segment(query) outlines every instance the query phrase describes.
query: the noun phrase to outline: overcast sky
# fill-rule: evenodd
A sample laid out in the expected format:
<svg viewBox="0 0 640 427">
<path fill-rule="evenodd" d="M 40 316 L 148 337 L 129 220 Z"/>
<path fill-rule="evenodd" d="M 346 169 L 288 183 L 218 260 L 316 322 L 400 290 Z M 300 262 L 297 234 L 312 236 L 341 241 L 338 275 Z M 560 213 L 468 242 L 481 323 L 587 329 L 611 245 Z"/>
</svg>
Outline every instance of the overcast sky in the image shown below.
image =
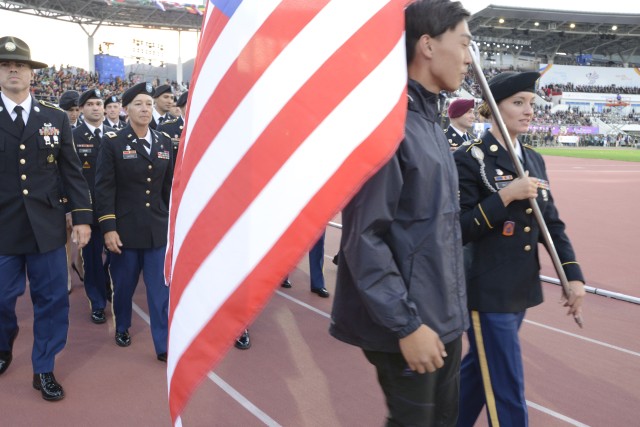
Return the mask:
<svg viewBox="0 0 640 427">
<path fill-rule="evenodd" d="M 87 69 L 89 62 L 87 44 L 87 35 L 78 25 L 19 13 L 0 10 L 0 21 L 2 25 L 0 36 L 11 35 L 21 38 L 29 44 L 33 59 L 53 65 L 67 64 L 76 65 Z M 580 0 L 538 0 L 524 6 L 522 0 L 497 0 L 493 1 L 475 0 L 464 0 L 463 5 L 474 14 L 490 4 L 505 6 L 510 6 L 560 10 L 575 10 L 595 12 L 612 12 L 640 14 L 640 3 L 636 0 L 610 0 L 606 1 Z M 165 62 L 177 63 L 178 41 L 177 32 L 103 27 L 98 29 L 94 37 L 95 50 L 101 42 L 114 43 L 109 53 L 115 56 L 125 57 L 131 53 L 132 39 L 136 38 L 163 44 L 166 53 Z M 183 32 L 181 36 L 181 55 L 183 63 L 195 56 L 197 41 L 196 32 Z M 194 3 L 187 0 L 172 0 L 184 3 Z M 125 63 L 133 62 L 133 59 L 125 59 Z M 341 0 L 345 1 L 367 1 L 365 0 Z"/>
</svg>

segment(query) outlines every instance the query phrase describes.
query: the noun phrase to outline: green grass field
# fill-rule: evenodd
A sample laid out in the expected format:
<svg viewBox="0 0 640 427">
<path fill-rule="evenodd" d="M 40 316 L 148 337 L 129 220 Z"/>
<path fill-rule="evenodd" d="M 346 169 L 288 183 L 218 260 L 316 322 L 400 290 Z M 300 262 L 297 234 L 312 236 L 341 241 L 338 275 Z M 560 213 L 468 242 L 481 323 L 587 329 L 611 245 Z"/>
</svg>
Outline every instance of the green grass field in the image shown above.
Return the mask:
<svg viewBox="0 0 640 427">
<path fill-rule="evenodd" d="M 535 150 L 543 155 L 570 157 L 596 159 L 600 159 L 624 161 L 635 162 L 640 162 L 640 149 L 628 148 L 562 148 L 536 147 Z"/>
</svg>

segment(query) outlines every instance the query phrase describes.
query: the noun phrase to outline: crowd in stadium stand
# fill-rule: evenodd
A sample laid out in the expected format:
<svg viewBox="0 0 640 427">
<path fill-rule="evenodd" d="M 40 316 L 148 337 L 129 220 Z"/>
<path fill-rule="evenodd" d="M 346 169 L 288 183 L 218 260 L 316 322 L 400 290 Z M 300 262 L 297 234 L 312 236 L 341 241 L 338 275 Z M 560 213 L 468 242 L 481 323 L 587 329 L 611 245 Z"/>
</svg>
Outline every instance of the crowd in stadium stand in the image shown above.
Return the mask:
<svg viewBox="0 0 640 427">
<path fill-rule="evenodd" d="M 553 113 L 551 111 L 551 106 L 549 105 L 542 107 L 536 107 L 534 118 L 532 124 L 572 125 L 587 126 L 592 126 L 591 118 L 577 108 L 571 108 L 564 111 L 557 111 Z"/>
<path fill-rule="evenodd" d="M 640 94 L 640 87 L 621 86 L 611 85 L 606 86 L 598 85 L 575 85 L 571 83 L 565 84 L 554 84 L 543 87 L 542 89 L 547 95 L 553 92 L 570 92 L 593 93 L 602 93 L 615 95 L 622 94 Z"/>
<path fill-rule="evenodd" d="M 139 77 L 131 73 L 126 80 L 117 79 L 112 83 L 99 83 L 99 75 L 78 67 L 61 65 L 59 68 L 53 67 L 35 71 L 35 75 L 32 85 L 32 91 L 36 98 L 45 100 L 57 104 L 60 95 L 67 90 L 75 90 L 81 93 L 91 88 L 98 88 L 106 97 L 113 94 L 120 96 L 127 89 L 140 81 Z M 630 113 L 621 115 L 614 109 L 608 108 L 601 112 L 595 112 L 587 113 L 576 108 L 570 108 L 565 111 L 551 112 L 551 105 L 536 108 L 535 117 L 532 124 L 537 125 L 568 125 L 591 126 L 595 118 L 607 123 L 640 124 L 640 113 L 634 110 Z M 538 90 L 538 94 L 546 100 L 550 100 L 549 95 L 551 91 L 566 91 L 621 94 L 640 94 L 640 87 L 595 86 L 575 85 L 571 84 L 561 85 L 556 84 L 547 86 Z M 629 141 L 623 136 L 586 135 L 581 138 L 581 145 L 611 146 L 624 145 L 631 142 L 638 143 L 634 140 Z M 557 145 L 556 138 L 549 133 L 540 131 L 526 136 L 533 145 Z M 466 77 L 462 87 L 475 97 L 480 98 L 482 93 L 479 86 L 475 81 L 473 73 L 469 72 Z M 154 79 L 154 87 L 163 84 L 171 84 L 174 88 L 176 95 L 189 88 L 168 80 L 161 83 L 159 79 Z M 497 68 L 489 68 L 484 70 L 487 80 L 503 71 Z M 509 71 L 523 71 L 512 67 Z"/>
<path fill-rule="evenodd" d="M 36 98 L 48 101 L 57 104 L 59 98 L 61 94 L 68 90 L 75 90 L 81 93 L 91 88 L 95 88 L 101 91 L 105 97 L 109 96 L 113 94 L 119 96 L 126 90 L 133 85 L 139 82 L 134 74 L 130 74 L 127 80 L 116 79 L 113 83 L 99 83 L 99 74 L 89 72 L 81 68 L 67 65 L 65 68 L 62 64 L 59 68 L 51 67 L 39 70 L 34 70 L 35 75 L 32 84 L 32 92 Z M 174 91 L 177 96 L 185 89 L 173 81 L 167 81 L 163 83 L 156 79 L 154 86 L 162 84 L 170 84 L 174 87 Z"/>
</svg>

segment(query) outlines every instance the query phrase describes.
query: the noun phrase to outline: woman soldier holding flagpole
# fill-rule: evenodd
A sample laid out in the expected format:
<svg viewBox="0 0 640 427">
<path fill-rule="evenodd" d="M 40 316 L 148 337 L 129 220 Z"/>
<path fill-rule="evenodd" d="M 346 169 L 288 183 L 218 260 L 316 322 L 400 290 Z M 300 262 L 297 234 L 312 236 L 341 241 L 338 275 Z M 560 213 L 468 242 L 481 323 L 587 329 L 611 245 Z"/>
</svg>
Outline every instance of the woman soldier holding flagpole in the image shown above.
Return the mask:
<svg viewBox="0 0 640 427">
<path fill-rule="evenodd" d="M 524 393 L 524 375 L 518 332 L 527 309 L 542 303 L 543 297 L 539 276 L 538 243 L 543 241 L 543 231 L 533 214 L 534 204 L 529 201 L 535 198 L 568 281 L 569 292 L 565 301 L 568 311 L 579 323 L 584 291 L 584 279 L 565 229 L 556 209 L 543 158 L 529 147 L 519 143 L 517 136 L 527 132 L 534 113 L 535 84 L 540 75 L 536 72 L 504 72 L 491 79 L 488 85 L 510 138 L 502 136 L 497 119 L 486 101 L 479 108 L 478 113 L 491 121 L 492 127 L 477 140 L 458 149 L 454 154 L 459 176 L 462 233 L 464 245 L 468 303 L 471 323 L 468 333 L 470 348 L 461 365 L 460 415 L 457 426 L 473 426 L 482 408 L 486 404 L 491 426 L 528 426 L 527 408 Z M 509 141 L 526 172 L 520 177 L 507 147 Z"/>
</svg>

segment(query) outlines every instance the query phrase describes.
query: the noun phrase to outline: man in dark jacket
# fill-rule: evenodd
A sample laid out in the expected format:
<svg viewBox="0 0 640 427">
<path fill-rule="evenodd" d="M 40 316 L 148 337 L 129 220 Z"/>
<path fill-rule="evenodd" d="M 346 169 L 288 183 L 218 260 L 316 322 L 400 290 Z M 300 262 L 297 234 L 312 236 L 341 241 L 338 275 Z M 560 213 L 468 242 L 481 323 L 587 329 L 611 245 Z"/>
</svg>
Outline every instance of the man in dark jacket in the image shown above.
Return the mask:
<svg viewBox="0 0 640 427">
<path fill-rule="evenodd" d="M 405 137 L 394 157 L 371 178 L 343 211 L 343 232 L 340 248 L 337 283 L 330 332 L 335 338 L 362 348 L 367 358 L 377 369 L 378 380 L 385 394 L 389 412 L 387 425 L 418 426 L 454 426 L 457 419 L 461 337 L 468 325 L 459 212 L 457 173 L 447 140 L 438 122 L 438 95 L 441 90 L 454 91 L 460 86 L 471 60 L 467 47 L 471 38 L 466 20 L 470 16 L 460 3 L 447 0 L 423 0 L 414 2 L 405 9 L 409 87 L 408 112 L 405 128 Z"/>
</svg>

